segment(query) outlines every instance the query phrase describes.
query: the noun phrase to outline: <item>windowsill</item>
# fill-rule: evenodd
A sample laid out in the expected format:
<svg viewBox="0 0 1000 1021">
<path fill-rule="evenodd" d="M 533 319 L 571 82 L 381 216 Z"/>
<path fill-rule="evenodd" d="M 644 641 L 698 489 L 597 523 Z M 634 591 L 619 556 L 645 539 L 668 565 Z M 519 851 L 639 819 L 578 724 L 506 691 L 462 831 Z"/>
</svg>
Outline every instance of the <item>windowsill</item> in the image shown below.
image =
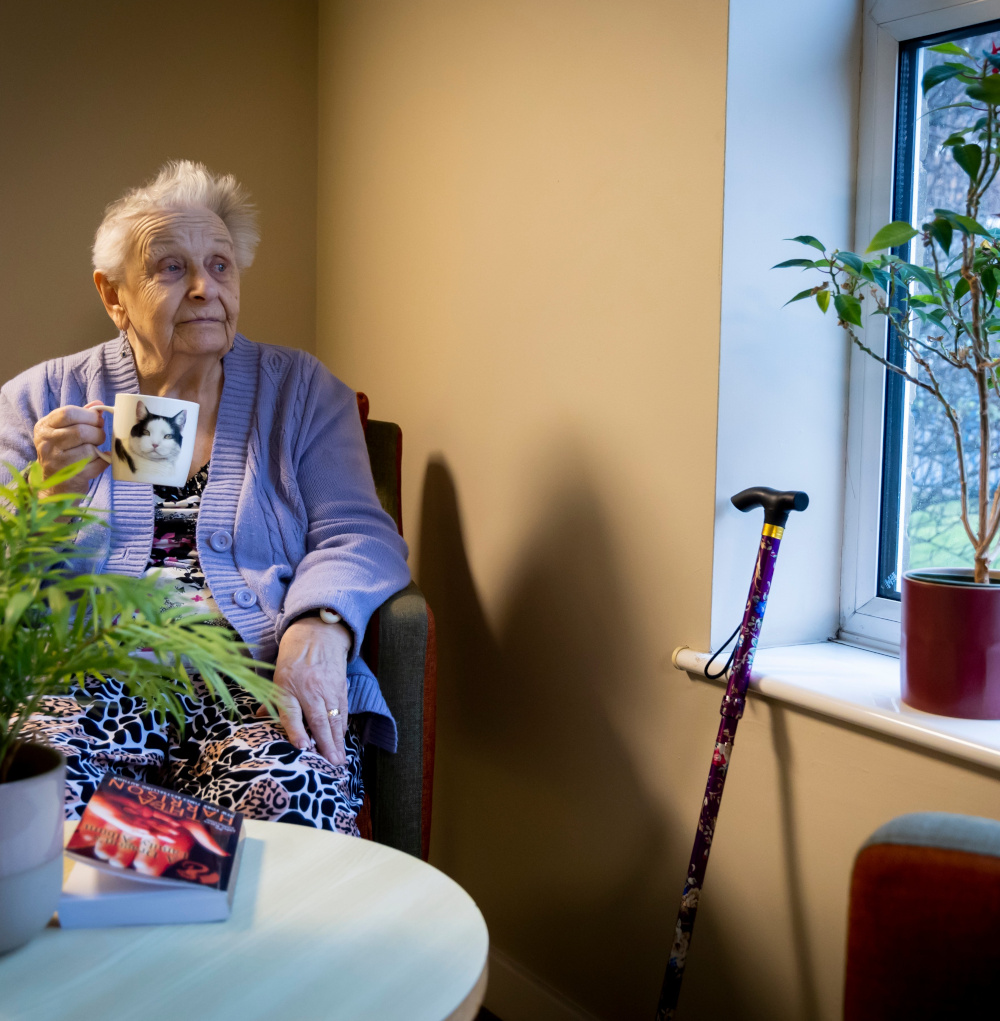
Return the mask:
<svg viewBox="0 0 1000 1021">
<path fill-rule="evenodd" d="M 893 657 L 833 642 L 763 649 L 756 653 L 749 690 L 764 697 L 792 705 L 900 740 L 1000 771 L 1000 721 L 959 719 L 928 714 L 903 704 L 900 695 L 899 660 Z M 710 655 L 683 647 L 674 652 L 674 666 L 704 680 L 704 671 Z M 721 686 L 726 682 L 721 677 L 715 682 Z"/>
</svg>

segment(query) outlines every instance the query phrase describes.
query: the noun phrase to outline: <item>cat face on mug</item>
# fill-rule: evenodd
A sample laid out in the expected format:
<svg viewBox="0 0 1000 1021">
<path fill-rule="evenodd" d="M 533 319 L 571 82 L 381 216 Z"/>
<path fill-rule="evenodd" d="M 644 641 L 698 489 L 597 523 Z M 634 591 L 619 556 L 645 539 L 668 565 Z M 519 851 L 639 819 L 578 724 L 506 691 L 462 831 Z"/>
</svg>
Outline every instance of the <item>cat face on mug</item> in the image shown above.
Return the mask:
<svg viewBox="0 0 1000 1021">
<path fill-rule="evenodd" d="M 180 452 L 183 439 L 183 429 L 188 415 L 185 409 L 172 416 L 164 416 L 151 413 L 143 402 L 138 401 L 135 406 L 136 419 L 125 444 L 119 439 L 115 439 L 115 450 L 119 458 L 127 463 L 130 470 L 135 473 L 141 462 L 164 468 L 172 468 Z"/>
</svg>

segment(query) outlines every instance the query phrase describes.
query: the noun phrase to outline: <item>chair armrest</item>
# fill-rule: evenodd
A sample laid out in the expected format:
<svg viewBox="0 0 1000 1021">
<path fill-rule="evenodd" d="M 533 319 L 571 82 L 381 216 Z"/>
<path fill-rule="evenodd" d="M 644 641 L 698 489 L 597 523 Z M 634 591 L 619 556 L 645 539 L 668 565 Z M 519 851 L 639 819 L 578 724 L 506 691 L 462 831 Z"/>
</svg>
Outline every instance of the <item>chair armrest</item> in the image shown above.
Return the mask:
<svg viewBox="0 0 1000 1021">
<path fill-rule="evenodd" d="M 433 616 L 417 584 L 412 583 L 390 598 L 379 608 L 377 623 L 377 661 L 372 664 L 384 696 L 396 720 L 398 731 L 398 749 L 394 755 L 374 746 L 367 746 L 364 757 L 364 782 L 370 794 L 373 839 L 426 860 L 429 844 L 436 708 L 436 654 Z"/>
</svg>

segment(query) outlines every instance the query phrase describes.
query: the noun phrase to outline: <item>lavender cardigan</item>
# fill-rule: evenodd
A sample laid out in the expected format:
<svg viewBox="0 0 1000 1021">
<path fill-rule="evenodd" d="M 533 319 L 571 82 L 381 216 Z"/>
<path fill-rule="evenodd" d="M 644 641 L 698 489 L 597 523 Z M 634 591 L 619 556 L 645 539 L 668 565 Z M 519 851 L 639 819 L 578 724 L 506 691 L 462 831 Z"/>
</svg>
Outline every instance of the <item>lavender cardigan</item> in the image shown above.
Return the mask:
<svg viewBox="0 0 1000 1021">
<path fill-rule="evenodd" d="M 358 653 L 369 618 L 380 604 L 408 583 L 407 547 L 377 500 L 354 393 L 311 356 L 301 351 L 254 343 L 237 334 L 233 349 L 223 358 L 224 380 L 212 453 L 210 477 L 201 502 L 197 528 L 198 551 L 207 583 L 224 615 L 260 658 L 273 661 L 284 629 L 299 614 L 328 606 L 339 612 L 354 635 L 348 667 L 349 713 L 370 713 L 364 738 L 394 752 L 397 729 L 375 678 Z M 22 467 L 36 457 L 32 436 L 34 423 L 56 407 L 98 400 L 111 404 L 117 392 L 138 393 L 138 379 L 130 347 L 125 340 L 114 340 L 74 355 L 45 362 L 26 371 L 0 388 L 0 458 Z M 78 570 L 140 576 L 147 566 L 153 540 L 154 508 L 152 485 L 113 480 L 109 469 L 91 483 L 85 502 L 110 511 L 110 528 L 95 526 L 82 530 L 77 541 L 84 554 Z M 110 449 L 110 416 L 106 416 L 108 436 L 105 448 Z"/>
</svg>

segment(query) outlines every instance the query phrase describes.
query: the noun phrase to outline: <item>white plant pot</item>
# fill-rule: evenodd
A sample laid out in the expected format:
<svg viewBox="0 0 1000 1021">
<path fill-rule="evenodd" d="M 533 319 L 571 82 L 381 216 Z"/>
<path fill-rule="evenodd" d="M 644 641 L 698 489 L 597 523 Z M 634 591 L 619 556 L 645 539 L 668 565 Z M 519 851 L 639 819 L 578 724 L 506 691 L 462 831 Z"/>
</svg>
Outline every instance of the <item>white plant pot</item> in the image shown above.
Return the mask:
<svg viewBox="0 0 1000 1021">
<path fill-rule="evenodd" d="M 65 761 L 59 753 L 43 745 L 25 743 L 20 745 L 6 783 L 0 783 L 0 953 L 5 953 L 26 943 L 45 927 L 56 908 L 62 885 L 63 868 L 62 860 L 65 772 Z"/>
</svg>

